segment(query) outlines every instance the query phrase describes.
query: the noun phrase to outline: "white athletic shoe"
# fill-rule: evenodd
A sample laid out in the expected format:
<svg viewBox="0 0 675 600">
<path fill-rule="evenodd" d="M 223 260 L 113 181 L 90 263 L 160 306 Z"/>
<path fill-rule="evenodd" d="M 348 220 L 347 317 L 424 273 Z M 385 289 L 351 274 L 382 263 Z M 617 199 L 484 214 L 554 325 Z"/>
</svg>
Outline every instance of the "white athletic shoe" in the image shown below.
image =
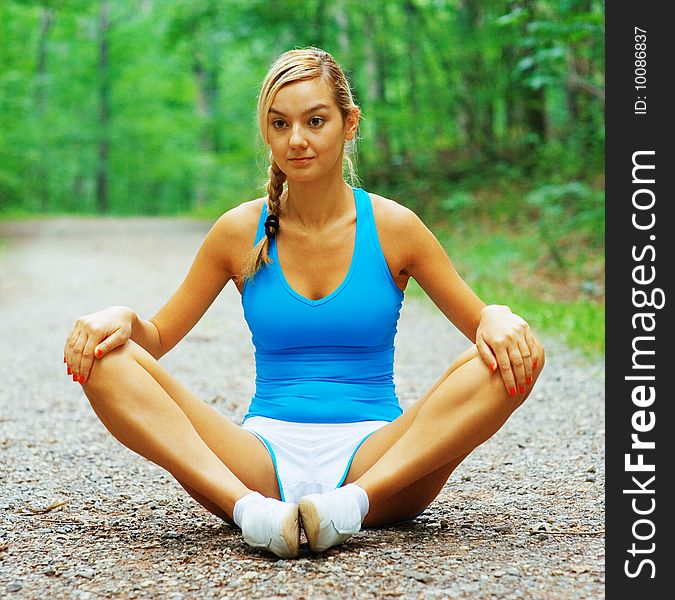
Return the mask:
<svg viewBox="0 0 675 600">
<path fill-rule="evenodd" d="M 342 499 L 337 499 L 330 494 L 313 494 L 302 497 L 299 503 L 299 512 L 303 527 L 311 550 L 315 552 L 322 552 L 331 547 L 340 544 L 361 529 L 362 520 L 358 505 L 351 502 L 346 502 Z"/>
<path fill-rule="evenodd" d="M 242 519 L 241 528 L 244 540 L 252 547 L 265 549 L 282 558 L 293 558 L 299 556 L 300 538 L 300 526 L 298 512 L 298 505 L 270 498 L 266 498 L 262 501 L 253 503 L 245 509 Z"/>
</svg>

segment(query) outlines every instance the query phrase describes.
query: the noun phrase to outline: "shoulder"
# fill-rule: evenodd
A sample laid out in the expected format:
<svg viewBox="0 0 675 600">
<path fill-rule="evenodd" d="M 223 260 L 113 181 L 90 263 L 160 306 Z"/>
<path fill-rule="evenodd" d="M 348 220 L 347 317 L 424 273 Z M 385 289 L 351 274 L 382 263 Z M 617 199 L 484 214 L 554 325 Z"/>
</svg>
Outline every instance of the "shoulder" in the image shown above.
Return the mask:
<svg viewBox="0 0 675 600">
<path fill-rule="evenodd" d="M 396 236 L 400 241 L 412 240 L 416 237 L 423 234 L 427 229 L 422 221 L 414 211 L 396 201 L 376 194 L 370 193 L 374 216 L 379 235 L 387 237 Z"/>
<path fill-rule="evenodd" d="M 220 256 L 224 265 L 231 273 L 236 272 L 242 257 L 254 244 L 258 224 L 263 204 L 266 200 L 266 196 L 243 202 L 222 214 L 215 222 L 206 236 L 205 243 L 212 251 Z"/>
<path fill-rule="evenodd" d="M 421 221 L 414 211 L 394 200 L 373 193 L 369 193 L 372 202 L 373 212 L 379 226 L 381 222 L 383 227 L 393 228 L 413 226 Z"/>
<path fill-rule="evenodd" d="M 370 193 L 378 235 L 385 254 L 401 271 L 406 272 L 419 258 L 420 252 L 431 243 L 436 245 L 435 238 L 417 214 L 412 210 L 396 201 L 376 194 Z"/>
<path fill-rule="evenodd" d="M 265 196 L 248 201 L 243 202 L 227 211 L 220 216 L 213 226 L 225 234 L 225 232 L 232 236 L 245 236 L 249 234 L 252 226 L 254 236 L 257 226 L 263 204 L 266 200 Z"/>
</svg>

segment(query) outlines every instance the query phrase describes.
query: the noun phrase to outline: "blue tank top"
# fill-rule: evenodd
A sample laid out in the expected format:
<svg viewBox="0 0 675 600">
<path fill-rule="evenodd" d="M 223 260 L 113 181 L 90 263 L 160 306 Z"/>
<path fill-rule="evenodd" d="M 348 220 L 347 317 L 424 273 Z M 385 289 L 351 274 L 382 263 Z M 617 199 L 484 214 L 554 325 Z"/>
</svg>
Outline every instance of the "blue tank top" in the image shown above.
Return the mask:
<svg viewBox="0 0 675 600">
<path fill-rule="evenodd" d="M 301 295 L 290 287 L 279 264 L 276 239 L 271 240 L 269 253 L 272 263 L 263 265 L 253 278 L 245 283 L 241 297 L 244 313 L 255 349 L 256 389 L 245 417 L 260 416 L 294 422 L 317 423 L 355 422 L 369 420 L 393 420 L 402 413 L 393 382 L 394 340 L 404 293 L 395 284 L 379 242 L 369 194 L 361 188 L 353 188 L 356 210 L 356 239 L 349 270 L 339 287 L 323 298 L 312 300 Z M 263 203 L 255 240 L 256 245 L 264 234 L 264 223 L 267 217 L 267 204 Z"/>
</svg>

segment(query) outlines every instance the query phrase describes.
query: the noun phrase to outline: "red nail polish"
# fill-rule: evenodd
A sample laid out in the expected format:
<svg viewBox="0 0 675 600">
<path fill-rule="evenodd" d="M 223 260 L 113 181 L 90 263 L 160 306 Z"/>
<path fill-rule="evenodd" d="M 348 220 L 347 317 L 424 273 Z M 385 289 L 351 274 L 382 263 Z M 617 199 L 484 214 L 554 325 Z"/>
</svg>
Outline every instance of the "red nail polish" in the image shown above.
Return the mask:
<svg viewBox="0 0 675 600">
<path fill-rule="evenodd" d="M 72 371 L 69 366 L 67 369 L 67 374 L 70 375 L 72 374 Z"/>
<path fill-rule="evenodd" d="M 523 394 L 525 390 L 524 386 L 520 386 L 519 388 L 519 392 L 522 394 Z"/>
<path fill-rule="evenodd" d="M 532 383 L 532 377 L 528 376 L 526 379 L 526 384 L 529 385 Z"/>
<path fill-rule="evenodd" d="M 516 388 L 511 388 L 509 391 L 509 395 L 514 396 L 516 395 Z"/>
<path fill-rule="evenodd" d="M 66 362 L 66 357 L 64 354 L 63 362 L 66 363 L 67 361 Z"/>
<path fill-rule="evenodd" d="M 536 370 L 537 368 L 537 363 L 538 362 L 534 361 L 532 366 L 534 367 L 532 368 Z"/>
<path fill-rule="evenodd" d="M 84 383 L 86 379 L 86 378 L 83 374 L 81 377 L 80 375 L 79 383 L 84 384 Z"/>
<path fill-rule="evenodd" d="M 102 355 L 102 352 L 100 349 L 96 351 L 96 355 L 99 359 Z"/>
<path fill-rule="evenodd" d="M 76 380 L 77 382 L 78 376 L 76 374 L 74 374 L 72 375 L 74 383 Z"/>
</svg>

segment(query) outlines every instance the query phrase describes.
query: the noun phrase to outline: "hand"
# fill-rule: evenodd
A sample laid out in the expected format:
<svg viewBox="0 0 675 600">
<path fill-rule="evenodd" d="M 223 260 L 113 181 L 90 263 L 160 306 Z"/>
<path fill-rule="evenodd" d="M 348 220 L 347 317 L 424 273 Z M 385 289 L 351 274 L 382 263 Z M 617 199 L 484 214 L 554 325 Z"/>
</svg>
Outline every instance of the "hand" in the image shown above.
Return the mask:
<svg viewBox="0 0 675 600">
<path fill-rule="evenodd" d="M 491 370 L 495 371 L 499 368 L 502 379 L 509 394 L 514 396 L 519 392 L 523 395 L 526 385 L 531 385 L 533 380 L 533 371 L 538 367 L 537 345 L 533 334 L 527 322 L 517 315 L 513 314 L 507 306 L 495 305 L 485 306 L 481 313 L 481 318 L 476 335 L 476 346 L 481 356 Z"/>
<path fill-rule="evenodd" d="M 135 314 L 132 309 L 121 306 L 114 306 L 104 310 L 80 317 L 75 323 L 68 336 L 64 350 L 64 360 L 67 364 L 68 374 L 73 374 L 73 380 L 83 384 L 88 378 L 90 370 L 95 358 L 101 358 L 113 349 L 126 343 L 131 338 L 133 318 Z"/>
</svg>

